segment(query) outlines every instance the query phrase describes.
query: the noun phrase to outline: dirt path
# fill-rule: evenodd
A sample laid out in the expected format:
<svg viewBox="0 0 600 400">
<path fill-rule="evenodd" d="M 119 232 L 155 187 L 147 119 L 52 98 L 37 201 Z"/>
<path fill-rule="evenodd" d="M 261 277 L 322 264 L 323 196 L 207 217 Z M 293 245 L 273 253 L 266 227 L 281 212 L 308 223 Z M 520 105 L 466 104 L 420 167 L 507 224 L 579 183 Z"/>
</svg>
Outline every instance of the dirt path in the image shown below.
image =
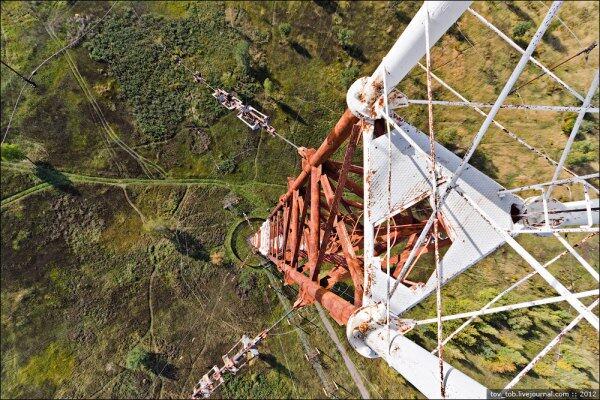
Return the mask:
<svg viewBox="0 0 600 400">
<path fill-rule="evenodd" d="M 41 183 L 17 193 L 2 200 L 1 203 L 2 208 L 4 208 L 6 203 L 7 206 L 12 203 L 30 195 L 46 189 L 52 186 L 48 183 Z"/>
<path fill-rule="evenodd" d="M 223 179 L 205 178 L 189 178 L 185 179 L 169 178 L 161 179 L 117 178 L 111 178 L 78 174 L 66 172 L 62 174 L 73 182 L 83 183 L 113 185 L 113 186 L 136 185 L 155 185 L 178 186 L 207 185 L 231 188 L 242 188 L 250 186 L 267 186 L 284 188 L 284 185 L 253 181 L 249 181 L 242 183 L 230 183 Z M 30 195 L 51 187 L 50 183 L 41 183 L 10 196 L 0 202 L 2 210 L 7 206 Z M 6 168 L 26 173 L 32 173 L 31 167 L 16 163 L 1 162 L 2 168 Z"/>
<path fill-rule="evenodd" d="M 146 175 L 149 177 L 156 175 L 161 176 L 165 176 L 166 172 L 162 167 L 142 156 L 121 140 L 120 138 L 112 128 L 104 115 L 100 106 L 96 100 L 87 82 L 80 72 L 74 59 L 71 54 L 68 48 L 65 52 L 66 59 L 73 74 L 77 82 L 88 100 L 101 124 L 104 131 L 105 137 L 108 143 L 113 142 L 119 146 L 123 150 L 136 160 Z M 56 34 L 51 26 L 44 25 L 45 29 L 52 38 L 59 43 L 63 44 Z M 119 160 L 114 153 L 115 160 Z"/>
<path fill-rule="evenodd" d="M 259 141 L 257 147 L 256 153 L 254 161 L 254 180 L 256 180 L 258 175 L 258 163 L 260 152 L 260 148 L 263 136 L 262 129 L 259 136 Z"/>
<path fill-rule="evenodd" d="M 142 213 L 135 205 L 130 199 L 127 192 L 125 184 L 122 188 L 124 193 L 125 198 L 127 202 L 137 213 L 140 217 L 142 224 L 144 224 L 146 223 L 146 219 Z"/>
</svg>

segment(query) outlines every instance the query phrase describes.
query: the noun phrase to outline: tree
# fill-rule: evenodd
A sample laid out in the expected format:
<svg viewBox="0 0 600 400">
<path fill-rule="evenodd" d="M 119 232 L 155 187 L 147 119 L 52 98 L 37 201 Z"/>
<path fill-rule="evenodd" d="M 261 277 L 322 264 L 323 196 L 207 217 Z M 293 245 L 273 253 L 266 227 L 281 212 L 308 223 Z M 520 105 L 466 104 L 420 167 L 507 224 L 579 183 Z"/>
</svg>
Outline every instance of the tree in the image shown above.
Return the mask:
<svg viewBox="0 0 600 400">
<path fill-rule="evenodd" d="M 279 24 L 278 28 L 281 36 L 283 39 L 287 40 L 291 32 L 292 28 L 290 24 L 286 22 Z"/>
<path fill-rule="evenodd" d="M 268 78 L 266 78 L 263 83 L 263 85 L 265 92 L 267 96 L 272 98 L 274 94 L 275 90 L 275 84 Z"/>
<path fill-rule="evenodd" d="M 587 140 L 582 140 L 574 143 L 568 156 L 566 163 L 570 166 L 581 166 L 593 161 L 597 160 L 597 155 L 598 149 L 593 143 Z"/>
<path fill-rule="evenodd" d="M 534 326 L 533 322 L 529 316 L 525 315 L 516 315 L 509 318 L 508 317 L 507 322 L 510 327 L 512 331 L 521 336 L 529 335 L 532 331 Z"/>
<path fill-rule="evenodd" d="M 25 159 L 28 159 L 25 153 L 21 150 L 17 144 L 1 143 L 1 160 L 8 162 L 16 162 L 21 161 Z"/>
<path fill-rule="evenodd" d="M 340 79 L 342 84 L 345 88 L 347 88 L 358 78 L 360 71 L 360 69 L 356 66 L 351 66 L 346 68 L 342 71 Z"/>
<path fill-rule="evenodd" d="M 533 26 L 532 22 L 530 21 L 520 21 L 513 29 L 513 36 L 516 37 L 520 38 L 524 36 Z"/>
<path fill-rule="evenodd" d="M 353 45 L 353 41 L 352 40 L 354 35 L 354 31 L 346 28 L 342 28 L 338 31 L 337 35 L 338 41 L 340 45 L 344 48 L 349 48 Z"/>
<path fill-rule="evenodd" d="M 245 41 L 240 41 L 235 48 L 234 57 L 236 61 L 238 67 L 240 71 L 245 75 L 249 73 L 250 67 L 249 43 Z"/>
<path fill-rule="evenodd" d="M 567 114 L 564 118 L 561 127 L 562 132 L 567 135 L 571 135 L 570 134 L 574 126 L 576 119 L 576 115 L 574 114 Z"/>
<path fill-rule="evenodd" d="M 594 117 L 590 114 L 586 114 L 581 124 L 575 139 L 581 139 L 587 134 L 594 134 L 597 129 L 598 124 Z M 566 135 L 570 135 L 575 123 L 577 116 L 575 113 L 569 113 L 564 116 L 561 127 L 562 132 Z"/>
<path fill-rule="evenodd" d="M 143 367 L 148 367 L 151 360 L 151 356 L 149 352 L 144 349 L 137 346 L 131 350 L 128 354 L 126 358 L 126 366 L 128 369 L 135 370 L 139 369 Z"/>
</svg>

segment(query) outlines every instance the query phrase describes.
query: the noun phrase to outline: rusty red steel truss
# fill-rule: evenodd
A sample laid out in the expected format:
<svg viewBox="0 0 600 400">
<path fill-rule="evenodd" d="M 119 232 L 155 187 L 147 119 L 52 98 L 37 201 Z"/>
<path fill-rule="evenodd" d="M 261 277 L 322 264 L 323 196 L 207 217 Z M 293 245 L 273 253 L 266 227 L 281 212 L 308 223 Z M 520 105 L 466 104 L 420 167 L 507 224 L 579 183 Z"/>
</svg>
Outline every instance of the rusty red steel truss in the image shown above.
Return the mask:
<svg viewBox="0 0 600 400">
<path fill-rule="evenodd" d="M 299 285 L 299 294 L 294 306 L 300 307 L 319 302 L 339 324 L 344 325 L 352 313 L 362 305 L 364 282 L 363 259 L 361 255 L 363 242 L 363 228 L 361 221 L 363 210 L 363 168 L 352 163 L 360 138 L 362 122 L 347 109 L 338 122 L 318 149 L 300 148 L 299 153 L 302 158 L 302 171 L 296 178 L 288 178 L 288 191 L 283 195 L 268 217 L 270 230 L 267 257 L 283 275 L 284 283 Z M 402 242 L 403 249 L 390 256 L 390 263 L 403 265 L 425 223 L 415 218 L 409 210 L 390 218 L 390 248 Z M 375 255 L 386 254 L 388 239 L 385 224 L 375 231 Z M 347 300 L 333 290 L 334 285 L 344 282 L 353 288 L 353 301 Z M 433 240 L 427 240 L 418 251 L 419 256 L 433 250 Z M 329 158 L 345 144 L 343 161 L 334 161 Z M 261 247 L 260 231 L 251 238 L 251 244 L 257 249 Z M 419 285 L 419 282 L 409 280 L 410 270 L 401 281 L 409 287 Z M 383 124 L 375 121 L 375 135 L 383 134 Z M 451 242 L 447 239 L 440 241 L 440 246 L 447 246 Z"/>
</svg>

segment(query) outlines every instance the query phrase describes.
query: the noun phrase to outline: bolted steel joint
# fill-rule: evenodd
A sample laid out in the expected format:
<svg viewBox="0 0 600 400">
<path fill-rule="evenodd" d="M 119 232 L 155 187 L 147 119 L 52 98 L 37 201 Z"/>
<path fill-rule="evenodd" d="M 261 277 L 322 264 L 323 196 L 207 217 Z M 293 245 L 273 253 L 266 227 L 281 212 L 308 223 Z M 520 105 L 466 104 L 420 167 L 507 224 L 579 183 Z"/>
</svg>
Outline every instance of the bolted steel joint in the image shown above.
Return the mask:
<svg viewBox="0 0 600 400">
<path fill-rule="evenodd" d="M 348 90 L 346 98 L 348 107 L 355 116 L 372 124 L 375 120 L 380 119 L 385 110 L 384 91 L 383 82 L 381 78 L 363 77 L 357 80 Z M 388 106 L 390 110 L 397 108 L 408 106 L 408 99 L 403 93 L 393 88 L 388 94 Z"/>
<path fill-rule="evenodd" d="M 347 323 L 346 330 L 347 337 L 349 342 L 356 351 L 363 356 L 369 358 L 377 358 L 381 356 L 367 344 L 367 338 L 371 335 L 381 335 L 382 330 L 387 324 L 387 318 L 386 305 L 383 303 L 376 303 L 361 308 L 355 311 L 350 317 Z M 400 319 L 394 316 L 390 316 L 389 327 L 391 331 L 399 333 L 403 335 L 414 328 L 415 324 L 415 320 Z"/>
<path fill-rule="evenodd" d="M 369 77 L 363 77 L 356 80 L 348 89 L 346 99 L 348 107 L 354 116 L 369 123 L 373 123 L 377 116 L 374 107 L 375 100 L 380 97 L 383 91 L 383 83 L 381 79 L 377 80 L 379 85 L 372 83 L 372 79 Z"/>
<path fill-rule="evenodd" d="M 379 307 L 380 309 L 381 304 L 373 304 L 361 308 L 355 311 L 350 317 L 346 326 L 346 332 L 347 338 L 352 347 L 360 354 L 367 358 L 377 358 L 381 357 L 367 345 L 366 341 L 367 335 L 382 325 L 377 321 L 380 321 L 382 316 Z"/>
</svg>

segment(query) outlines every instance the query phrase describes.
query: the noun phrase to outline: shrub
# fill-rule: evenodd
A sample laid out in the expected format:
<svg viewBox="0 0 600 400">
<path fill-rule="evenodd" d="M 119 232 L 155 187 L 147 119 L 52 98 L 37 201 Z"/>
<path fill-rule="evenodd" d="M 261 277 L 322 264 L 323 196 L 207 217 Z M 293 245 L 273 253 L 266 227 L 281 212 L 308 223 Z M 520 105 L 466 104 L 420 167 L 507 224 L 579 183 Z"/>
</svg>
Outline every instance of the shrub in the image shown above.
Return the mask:
<svg viewBox="0 0 600 400">
<path fill-rule="evenodd" d="M 477 329 L 480 333 L 488 335 L 497 338 L 500 334 L 498 330 L 492 326 L 484 323 L 477 324 Z"/>
<path fill-rule="evenodd" d="M 502 347 L 497 351 L 497 358 L 493 361 L 488 364 L 490 371 L 498 373 L 504 373 L 517 371 L 516 370 L 517 365 L 524 365 L 527 361 L 521 354 L 521 353 L 513 349 Z"/>
<path fill-rule="evenodd" d="M 211 252 L 210 257 L 211 263 L 214 265 L 221 265 L 223 262 L 224 256 L 224 252 L 222 251 L 216 251 L 212 253 Z"/>
<path fill-rule="evenodd" d="M 597 122 L 593 120 L 589 120 L 584 117 L 584 120 L 583 120 L 579 130 L 579 134 L 584 134 L 582 135 L 591 134 L 597 134 L 598 126 Z M 591 114 L 586 114 L 586 118 L 589 115 Z"/>
<path fill-rule="evenodd" d="M 275 369 L 271 369 L 264 372 L 255 372 L 251 374 L 226 375 L 225 382 L 221 387 L 223 398 L 250 398 L 254 399 L 277 398 L 293 398 L 292 385 L 288 379 L 286 374 L 282 374 Z"/>
<path fill-rule="evenodd" d="M 589 360 L 582 356 L 580 350 L 576 347 L 569 345 L 563 345 L 561 349 L 562 351 L 562 358 L 563 362 L 573 368 L 579 369 L 584 371 L 592 369 L 592 364 Z"/>
<path fill-rule="evenodd" d="M 188 55 L 200 55 L 198 62 L 207 66 L 202 68 L 209 79 L 217 79 L 216 70 L 210 71 L 214 59 L 232 60 L 235 45 L 241 37 L 226 24 L 221 7 L 209 2 L 192 4 L 189 9 L 190 18 L 171 20 L 151 14 L 145 14 L 137 17 L 133 10 L 125 8 L 122 12 L 110 14 L 95 27 L 84 44 L 93 60 L 107 64 L 109 73 L 115 77 L 134 115 L 137 128 L 152 140 L 159 140 L 175 134 L 192 106 L 190 101 L 191 93 L 197 93 L 193 101 L 201 105 L 203 123 L 210 124 L 224 113 L 223 108 L 214 106 L 215 101 L 206 91 L 199 91 L 186 70 L 177 66 L 177 59 L 169 57 L 173 52 L 184 58 Z"/>
<path fill-rule="evenodd" d="M 533 26 L 532 22 L 530 21 L 521 21 L 514 26 L 513 31 L 513 37 L 517 37 L 519 38 L 524 36 Z"/>
<path fill-rule="evenodd" d="M 582 139 L 584 135 L 589 134 L 594 134 L 597 129 L 598 124 L 594 117 L 589 114 L 586 114 L 580 126 L 579 130 L 577 134 L 576 139 Z M 562 132 L 566 135 L 570 135 L 575 123 L 577 116 L 575 113 L 570 113 L 565 115 L 562 122 L 561 127 Z"/>
<path fill-rule="evenodd" d="M 354 31 L 347 28 L 342 28 L 338 31 L 337 36 L 337 38 L 340 45 L 344 48 L 349 48 L 353 45 L 353 41 Z"/>
<path fill-rule="evenodd" d="M 332 23 L 335 25 L 340 25 L 342 22 L 342 18 L 338 13 L 334 13 L 332 16 Z"/>
<path fill-rule="evenodd" d="M 449 150 L 454 151 L 458 148 L 457 144 L 458 138 L 458 131 L 454 128 L 447 128 L 441 130 L 435 134 L 435 138 L 437 142 L 441 144 Z"/>
<path fill-rule="evenodd" d="M 493 348 L 486 345 L 484 345 L 481 350 L 481 353 L 483 357 L 487 360 L 492 360 L 496 358 L 496 354 Z"/>
<path fill-rule="evenodd" d="M 545 308 L 541 308 L 533 309 L 528 312 L 533 319 L 536 326 L 547 325 L 556 328 L 561 328 L 572 319 L 571 315 L 567 312 L 563 310 L 552 310 Z"/>
<path fill-rule="evenodd" d="M 279 24 L 278 28 L 279 30 L 279 32 L 282 38 L 287 39 L 289 36 L 291 32 L 292 28 L 290 24 L 286 22 Z"/>
<path fill-rule="evenodd" d="M 482 67 L 480 70 L 483 74 L 485 82 L 490 85 L 494 87 L 495 90 L 499 83 L 499 78 L 496 72 L 492 66 L 488 66 L 490 67 Z"/>
<path fill-rule="evenodd" d="M 534 366 L 533 371 L 540 376 L 545 378 L 553 376 L 555 372 L 555 368 L 549 364 L 543 361 L 540 361 Z"/>
<path fill-rule="evenodd" d="M 459 333 L 456 337 L 457 342 L 466 346 L 471 347 L 475 346 L 481 338 L 479 332 L 472 326 L 468 326 Z"/>
<path fill-rule="evenodd" d="M 226 159 L 222 161 L 217 165 L 217 170 L 221 173 L 225 174 L 229 174 L 235 172 L 236 166 L 235 161 L 232 159 Z"/>
<path fill-rule="evenodd" d="M 233 74 L 228 71 L 224 71 L 220 79 L 221 82 L 225 89 L 229 90 L 236 86 L 236 85 L 238 81 L 237 75 Z"/>
<path fill-rule="evenodd" d="M 569 135 L 570 135 L 571 132 L 575 123 L 576 118 L 576 114 L 566 114 L 561 125 L 561 129 L 564 134 Z"/>
</svg>

